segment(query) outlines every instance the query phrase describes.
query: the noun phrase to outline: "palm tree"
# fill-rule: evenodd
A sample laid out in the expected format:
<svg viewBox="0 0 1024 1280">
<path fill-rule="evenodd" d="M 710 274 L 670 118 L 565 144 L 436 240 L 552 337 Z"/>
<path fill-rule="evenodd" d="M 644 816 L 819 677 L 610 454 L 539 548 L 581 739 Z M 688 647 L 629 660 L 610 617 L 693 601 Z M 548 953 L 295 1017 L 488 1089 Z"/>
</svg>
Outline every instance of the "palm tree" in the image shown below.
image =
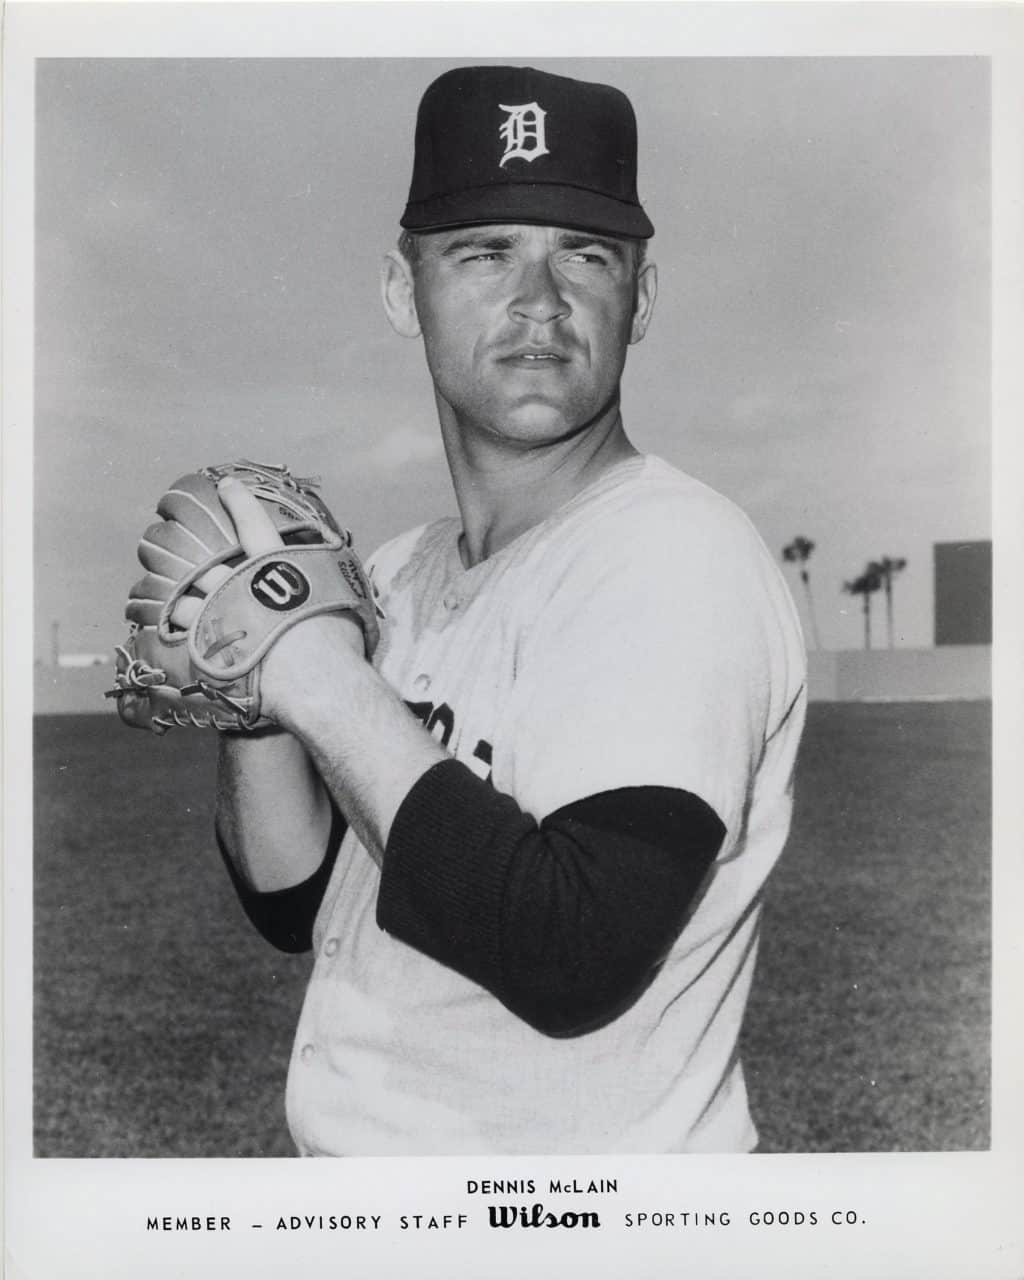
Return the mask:
<svg viewBox="0 0 1024 1280">
<path fill-rule="evenodd" d="M 807 562 L 815 547 L 815 543 L 799 534 L 782 551 L 784 562 L 800 564 L 800 575 L 804 588 L 815 648 L 821 648 L 813 599 L 811 592 Z"/>
<path fill-rule="evenodd" d="M 879 590 L 882 586 L 882 577 L 879 567 L 876 563 L 870 562 L 862 574 L 850 582 L 845 582 L 842 589 L 848 593 L 862 596 L 865 631 L 865 649 L 871 649 L 870 602 L 871 595 Z"/>
<path fill-rule="evenodd" d="M 869 568 L 873 568 L 879 576 L 885 592 L 886 604 L 888 646 L 892 648 L 894 643 L 892 592 L 892 582 L 894 577 L 906 567 L 908 561 L 904 558 L 893 558 L 886 556 L 876 562 L 872 562 Z"/>
</svg>

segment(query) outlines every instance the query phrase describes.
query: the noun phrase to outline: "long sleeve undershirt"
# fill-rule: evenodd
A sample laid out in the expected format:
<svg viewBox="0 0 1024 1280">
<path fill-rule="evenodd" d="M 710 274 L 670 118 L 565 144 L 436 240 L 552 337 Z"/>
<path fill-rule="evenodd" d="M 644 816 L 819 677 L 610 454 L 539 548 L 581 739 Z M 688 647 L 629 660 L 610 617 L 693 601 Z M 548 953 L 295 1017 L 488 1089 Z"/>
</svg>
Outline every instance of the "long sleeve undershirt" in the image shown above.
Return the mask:
<svg viewBox="0 0 1024 1280">
<path fill-rule="evenodd" d="M 376 919 L 382 929 L 481 985 L 531 1026 L 549 1035 L 577 1035 L 610 1021 L 640 996 L 683 927 L 726 832 L 708 804 L 686 791 L 660 787 L 622 788 L 579 800 L 549 815 L 539 825 L 515 803 L 454 759 L 434 765 L 414 785 L 395 815 L 385 852 Z M 325 858 L 317 873 L 298 886 L 265 895 L 252 891 L 225 857 L 235 888 L 251 921 L 269 941 L 286 952 L 311 948 L 312 926 L 334 864 L 344 827 L 336 814 Z"/>
</svg>

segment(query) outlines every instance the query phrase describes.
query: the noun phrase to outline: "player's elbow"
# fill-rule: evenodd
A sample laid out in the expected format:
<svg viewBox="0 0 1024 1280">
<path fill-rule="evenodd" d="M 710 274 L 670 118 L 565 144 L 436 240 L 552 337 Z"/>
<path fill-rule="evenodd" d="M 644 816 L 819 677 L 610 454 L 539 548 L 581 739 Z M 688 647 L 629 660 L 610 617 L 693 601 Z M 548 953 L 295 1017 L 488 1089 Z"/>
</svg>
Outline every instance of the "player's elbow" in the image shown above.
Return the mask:
<svg viewBox="0 0 1024 1280">
<path fill-rule="evenodd" d="M 313 926 L 335 863 L 344 829 L 344 821 L 337 809 L 332 806 L 331 826 L 324 855 L 318 868 L 306 879 L 295 885 L 267 892 L 260 892 L 252 886 L 236 864 L 220 826 L 216 828 L 217 841 L 225 866 L 246 916 L 262 937 L 279 951 L 289 954 L 302 954 L 313 948 Z"/>
<path fill-rule="evenodd" d="M 610 846 L 583 845 L 572 832 L 545 831 L 542 854 L 520 868 L 518 911 L 506 920 L 500 947 L 499 999 L 535 1030 L 553 1037 L 578 1036 L 605 1026 L 624 1014 L 647 990 L 683 928 L 707 862 L 694 858 L 681 865 L 677 855 L 634 843 L 628 861 L 618 854 L 622 839 L 615 841 L 615 858 L 604 856 Z"/>
<path fill-rule="evenodd" d="M 658 965 L 655 957 L 644 957 L 642 961 L 622 964 L 599 963 L 554 975 L 546 975 L 533 983 L 518 983 L 504 994 L 504 1002 L 509 1009 L 536 1031 L 551 1038 L 572 1038 L 598 1030 L 619 1018 L 637 1001 L 656 976 Z"/>
<path fill-rule="evenodd" d="M 309 953 L 313 948 L 312 923 L 303 921 L 297 928 L 268 916 L 259 921 L 250 916 L 250 919 L 264 939 L 278 951 L 293 955 Z"/>
</svg>

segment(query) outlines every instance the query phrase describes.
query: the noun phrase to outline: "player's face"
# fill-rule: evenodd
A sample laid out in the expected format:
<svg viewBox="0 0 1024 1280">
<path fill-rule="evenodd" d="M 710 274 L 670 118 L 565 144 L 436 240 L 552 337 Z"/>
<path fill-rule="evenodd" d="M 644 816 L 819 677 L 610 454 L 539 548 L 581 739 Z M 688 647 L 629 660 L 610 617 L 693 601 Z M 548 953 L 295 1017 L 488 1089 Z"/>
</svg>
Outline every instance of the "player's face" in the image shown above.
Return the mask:
<svg viewBox="0 0 1024 1280">
<path fill-rule="evenodd" d="M 494 225 L 433 234 L 422 239 L 423 254 L 415 276 L 415 307 L 437 396 L 462 428 L 527 447 L 568 437 L 617 412 L 619 383 L 628 345 L 642 338 L 653 306 L 655 269 L 649 264 L 635 271 L 635 246 L 627 241 L 551 227 L 516 225 Z"/>
</svg>

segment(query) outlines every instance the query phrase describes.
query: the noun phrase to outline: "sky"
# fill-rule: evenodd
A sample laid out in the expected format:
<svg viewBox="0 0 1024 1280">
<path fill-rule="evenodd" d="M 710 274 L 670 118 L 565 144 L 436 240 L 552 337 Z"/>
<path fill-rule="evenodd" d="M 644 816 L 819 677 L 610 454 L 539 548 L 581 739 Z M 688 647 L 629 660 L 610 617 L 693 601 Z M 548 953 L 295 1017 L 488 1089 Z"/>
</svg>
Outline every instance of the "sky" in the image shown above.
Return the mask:
<svg viewBox="0 0 1024 1280">
<path fill-rule="evenodd" d="M 378 263 L 394 242 L 408 187 L 416 106 L 429 81 L 460 59 L 59 59 L 36 64 L 35 656 L 47 660 L 54 621 L 64 651 L 108 651 L 122 635 L 124 598 L 139 575 L 134 548 L 164 488 L 199 465 L 248 455 L 322 477 L 324 497 L 365 553 L 408 526 L 455 511 L 421 346 L 390 331 L 379 303 Z M 622 410 L 632 442 L 710 483 L 746 509 L 775 556 L 799 533 L 817 544 L 808 565 L 823 648 L 862 647 L 861 602 L 841 590 L 872 558 L 906 557 L 895 591 L 896 644 L 932 644 L 932 544 L 990 538 L 990 175 L 988 66 L 981 58 L 543 59 L 544 69 L 614 84 L 629 93 L 639 119 L 639 194 L 657 230 L 648 254 L 659 265 L 659 298 L 649 334 L 628 356 Z M 884 608 L 877 606 L 872 640 L 885 645 Z M 807 606 L 795 575 L 787 568 L 809 633 Z"/>
</svg>

